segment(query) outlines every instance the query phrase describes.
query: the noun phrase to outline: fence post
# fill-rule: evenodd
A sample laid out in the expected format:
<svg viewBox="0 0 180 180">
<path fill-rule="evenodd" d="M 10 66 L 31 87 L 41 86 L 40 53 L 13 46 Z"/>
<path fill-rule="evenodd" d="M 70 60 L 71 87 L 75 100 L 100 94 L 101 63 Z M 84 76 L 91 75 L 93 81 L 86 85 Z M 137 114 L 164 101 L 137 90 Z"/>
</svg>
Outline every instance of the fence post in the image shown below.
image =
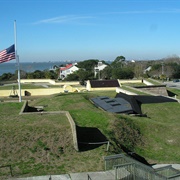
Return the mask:
<svg viewBox="0 0 180 180">
<path fill-rule="evenodd" d="M 10 166 L 10 172 L 12 177 L 13 177 L 12 168 L 11 164 Z"/>
<path fill-rule="evenodd" d="M 109 148 L 110 144 L 108 140 L 107 145 L 107 151 L 109 151 Z"/>
<path fill-rule="evenodd" d="M 87 174 L 88 178 L 88 180 L 92 180 L 90 176 L 88 175 L 90 174 Z"/>
</svg>

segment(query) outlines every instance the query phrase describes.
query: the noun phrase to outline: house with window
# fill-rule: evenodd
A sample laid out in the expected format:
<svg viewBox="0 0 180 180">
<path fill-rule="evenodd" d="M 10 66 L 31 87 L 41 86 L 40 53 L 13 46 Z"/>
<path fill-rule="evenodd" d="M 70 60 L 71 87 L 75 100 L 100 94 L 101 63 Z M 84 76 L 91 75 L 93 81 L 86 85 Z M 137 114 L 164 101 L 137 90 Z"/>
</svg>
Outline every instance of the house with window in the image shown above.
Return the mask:
<svg viewBox="0 0 180 180">
<path fill-rule="evenodd" d="M 68 64 L 64 67 L 60 67 L 60 72 L 59 77 L 62 79 L 66 78 L 68 75 L 73 73 L 78 70 L 80 69 L 76 66 L 78 64 L 76 63 L 72 64 Z"/>
</svg>

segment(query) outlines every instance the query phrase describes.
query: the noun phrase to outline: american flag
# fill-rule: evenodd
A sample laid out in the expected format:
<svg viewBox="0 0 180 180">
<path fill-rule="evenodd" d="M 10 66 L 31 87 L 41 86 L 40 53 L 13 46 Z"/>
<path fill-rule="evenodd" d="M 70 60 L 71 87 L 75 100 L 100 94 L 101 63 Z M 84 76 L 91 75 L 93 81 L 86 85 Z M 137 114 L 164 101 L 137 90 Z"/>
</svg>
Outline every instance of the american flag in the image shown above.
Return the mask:
<svg viewBox="0 0 180 180">
<path fill-rule="evenodd" d="M 0 51 L 0 63 L 6 62 L 11 60 L 15 59 L 15 45 L 14 44 L 8 48 L 4 50 Z"/>
</svg>

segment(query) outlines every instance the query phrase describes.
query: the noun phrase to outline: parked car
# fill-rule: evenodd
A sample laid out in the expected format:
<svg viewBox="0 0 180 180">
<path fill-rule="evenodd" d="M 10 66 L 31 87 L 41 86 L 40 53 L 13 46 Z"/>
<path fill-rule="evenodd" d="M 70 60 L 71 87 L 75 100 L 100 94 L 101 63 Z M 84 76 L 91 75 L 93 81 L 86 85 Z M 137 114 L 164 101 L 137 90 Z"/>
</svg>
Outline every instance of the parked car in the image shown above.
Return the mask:
<svg viewBox="0 0 180 180">
<path fill-rule="evenodd" d="M 174 79 L 173 82 L 175 82 L 173 83 L 180 82 L 180 80 L 178 79 Z"/>
</svg>

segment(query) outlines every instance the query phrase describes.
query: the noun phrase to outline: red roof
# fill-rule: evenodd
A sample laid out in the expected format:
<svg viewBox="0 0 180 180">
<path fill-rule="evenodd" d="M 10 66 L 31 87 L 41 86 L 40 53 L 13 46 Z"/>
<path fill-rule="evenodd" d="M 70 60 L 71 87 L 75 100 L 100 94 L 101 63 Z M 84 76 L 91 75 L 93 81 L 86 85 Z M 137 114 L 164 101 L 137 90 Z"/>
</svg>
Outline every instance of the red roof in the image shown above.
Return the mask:
<svg viewBox="0 0 180 180">
<path fill-rule="evenodd" d="M 72 67 L 73 65 L 72 64 L 68 64 L 68 65 L 65 66 L 67 67 L 61 67 L 60 70 L 63 71 Z"/>
</svg>

